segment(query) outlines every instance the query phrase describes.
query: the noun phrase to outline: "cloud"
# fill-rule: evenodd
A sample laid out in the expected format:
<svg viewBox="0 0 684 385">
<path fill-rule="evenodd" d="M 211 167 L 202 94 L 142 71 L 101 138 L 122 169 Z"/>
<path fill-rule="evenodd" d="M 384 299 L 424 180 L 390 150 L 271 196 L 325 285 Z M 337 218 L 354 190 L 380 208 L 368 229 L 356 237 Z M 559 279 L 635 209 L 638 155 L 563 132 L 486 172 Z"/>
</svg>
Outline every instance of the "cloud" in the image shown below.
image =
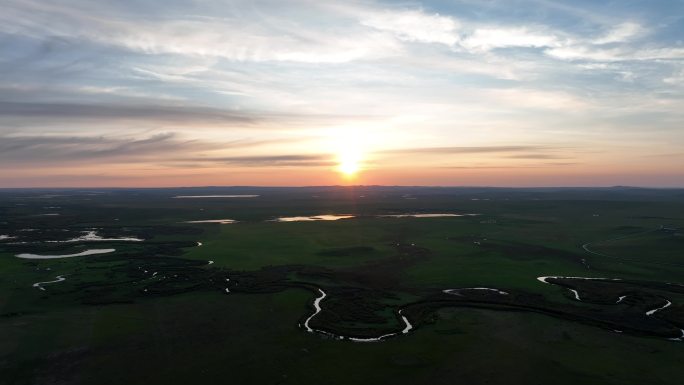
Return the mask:
<svg viewBox="0 0 684 385">
<path fill-rule="evenodd" d="M 49 119 L 56 118 L 83 119 L 119 119 L 123 120 L 142 119 L 177 121 L 189 120 L 196 121 L 215 121 L 245 123 L 255 122 L 256 118 L 244 114 L 211 108 L 190 106 L 136 105 L 61 103 L 48 103 L 14 102 L 0 101 L 0 116 L 8 116 L 34 119 L 39 118 L 45 118 Z"/>
<path fill-rule="evenodd" d="M 3 162 L 28 163 L 63 161 L 77 161 L 103 159 L 117 159 L 127 161 L 138 161 L 142 158 L 148 158 L 180 151 L 216 148 L 216 145 L 185 140 L 180 140 L 172 133 L 162 133 L 142 139 L 81 136 L 5 136 L 0 139 L 0 158 Z"/>
<path fill-rule="evenodd" d="M 13 126 L 38 131 L 49 126 L 91 127 L 95 121 L 102 127 L 115 127 L 122 130 L 138 126 L 153 129 L 167 125 L 194 130 L 199 126 L 206 128 L 265 129 L 296 124 L 300 125 L 332 121 L 337 122 L 344 119 L 366 119 L 370 116 L 350 112 L 330 113 L 314 111 L 310 112 L 296 111 L 263 111 L 240 108 L 219 108 L 196 105 L 192 102 L 178 103 L 171 101 L 167 104 L 150 104 L 156 101 L 151 97 L 137 99 L 125 98 L 125 103 L 112 101 L 105 99 L 98 99 L 96 95 L 91 95 L 92 103 L 75 102 L 71 103 L 61 102 L 18 102 L 0 101 L 0 132 Z M 40 94 L 40 90 L 33 90 L 22 95 L 22 99 L 31 99 L 31 96 Z M 79 94 L 68 94 L 73 97 Z"/>
<path fill-rule="evenodd" d="M 335 12 L 334 6 L 316 5 L 305 2 L 295 2 L 292 6 L 294 15 L 288 15 L 290 10 L 267 2 L 246 3 L 239 7 L 220 7 L 218 3 L 213 6 L 221 9 L 218 15 L 173 13 L 173 17 L 160 10 L 160 15 L 149 15 L 141 22 L 133 6 L 129 9 L 112 5 L 104 5 L 95 8 L 88 4 L 79 3 L 67 5 L 53 3 L 49 4 L 28 0 L 19 2 L 11 0 L 4 17 L 0 16 L 0 30 L 12 34 L 23 34 L 34 37 L 56 36 L 61 38 L 96 42 L 106 45 L 113 45 L 149 55 L 169 54 L 188 55 L 199 57 L 218 57 L 240 62 L 262 62 L 343 63 L 362 58 L 369 58 L 385 55 L 397 48 L 393 41 L 382 34 L 370 34 L 362 30 L 347 29 L 341 32 L 331 28 L 310 28 L 299 23 L 294 16 L 306 17 L 313 11 L 323 24 L 336 25 L 346 21 L 344 14 Z"/>
<path fill-rule="evenodd" d="M 248 167 L 318 167 L 334 165 L 333 157 L 328 154 L 305 154 L 247 155 L 225 156 L 226 153 L 240 154 L 251 148 L 292 143 L 294 139 L 246 139 L 221 142 L 183 139 L 178 134 L 167 132 L 140 138 L 104 136 L 61 136 L 55 135 L 25 136 L 0 136 L 0 163 L 4 166 L 21 167 L 41 164 L 47 168 L 58 167 L 68 165 L 89 167 L 99 164 L 138 164 L 185 168 L 190 167 L 214 167 L 224 165 Z"/>
<path fill-rule="evenodd" d="M 503 169 L 530 169 L 539 168 L 558 167 L 578 165 L 580 163 L 568 162 L 552 162 L 550 163 L 543 163 L 532 165 L 501 165 L 479 166 L 442 166 L 439 168 L 448 169 L 455 169 L 472 170 L 481 169 L 485 170 L 490 169 L 494 170 Z"/>
<path fill-rule="evenodd" d="M 5 0 L 0 15 L 0 74 L 0 129 L 0 167 L 27 170 L 63 164 L 80 169 L 118 162 L 121 167 L 161 167 L 168 171 L 186 165 L 234 170 L 243 167 L 313 167 L 331 165 L 331 156 L 319 153 L 336 150 L 326 133 L 339 129 L 358 128 L 369 136 L 369 159 L 377 148 L 395 148 L 378 154 L 378 170 L 395 163 L 440 167 L 443 158 L 466 160 L 494 158 L 515 164 L 559 158 L 565 149 L 548 146 L 517 146 L 528 143 L 583 143 L 589 151 L 607 150 L 616 165 L 627 156 L 614 149 L 621 145 L 674 147 L 680 143 L 683 44 L 677 40 L 683 29 L 677 18 L 684 5 L 647 2 L 564 2 L 541 0 L 508 1 L 394 1 L 366 0 L 339 2 L 296 0 L 167 1 L 162 8 L 148 1 Z M 274 143 L 257 148 L 252 137 L 264 142 L 278 136 L 293 138 L 314 137 L 303 143 Z M 382 163 L 393 154 L 406 157 Z"/>
<path fill-rule="evenodd" d="M 582 61 L 605 62 L 642 61 L 677 60 L 684 58 L 684 49 L 676 47 L 659 47 L 652 44 L 633 44 L 636 39 L 646 36 L 651 31 L 640 24 L 633 22 L 623 22 L 613 27 L 602 35 L 596 38 L 573 37 L 562 44 L 544 50 L 547 55 L 556 59 L 571 61 Z"/>
<path fill-rule="evenodd" d="M 620 43 L 625 42 L 642 35 L 646 33 L 647 29 L 637 23 L 631 22 L 625 22 L 616 26 L 605 34 L 605 35 L 593 41 L 593 44 L 599 44 Z"/>
<path fill-rule="evenodd" d="M 480 154 L 503 153 L 529 152 L 532 151 L 543 151 L 551 149 L 551 148 L 543 146 L 475 146 L 471 147 L 427 147 L 407 148 L 387 150 L 380 152 L 384 154 Z"/>
<path fill-rule="evenodd" d="M 297 155 L 286 154 L 284 155 L 242 156 L 224 157 L 202 157 L 182 159 L 185 161 L 203 163 L 217 163 L 231 165 L 254 167 L 289 167 L 293 166 L 298 167 L 324 167 L 331 166 L 336 164 L 331 155 L 327 154 Z"/>
<path fill-rule="evenodd" d="M 538 89 L 530 89 L 519 87 L 514 88 L 500 89 L 489 89 L 482 92 L 490 101 L 519 111 L 523 109 L 554 110 L 569 112 L 584 111 L 589 108 L 593 107 L 588 100 L 564 91 L 554 91 Z"/>
<path fill-rule="evenodd" d="M 531 153 L 529 154 L 519 154 L 506 156 L 506 158 L 511 159 L 537 159 L 541 160 L 562 159 L 572 159 L 566 156 L 550 154 L 539 154 Z"/>
<path fill-rule="evenodd" d="M 184 158 L 194 154 L 210 151 L 233 149 L 242 149 L 270 143 L 266 141 L 238 140 L 228 142 L 214 142 L 186 139 L 180 138 L 177 134 L 168 132 L 157 134 L 141 138 L 105 136 L 65 136 L 51 135 L 29 136 L 0 136 L 0 161 L 5 165 L 12 164 L 16 165 L 41 164 L 52 167 L 62 164 L 81 164 L 85 162 L 120 163 L 153 162 L 171 161 Z"/>
<path fill-rule="evenodd" d="M 668 84 L 675 85 L 684 85 L 684 70 L 682 70 L 669 76 L 663 79 L 663 82 Z"/>
<path fill-rule="evenodd" d="M 560 45 L 559 40 L 556 36 L 551 34 L 542 32 L 532 31 L 524 27 L 516 28 L 489 28 L 477 29 L 469 36 L 461 41 L 460 45 L 469 50 L 474 51 L 487 51 L 498 48 L 519 47 L 532 47 L 536 48 L 543 47 L 551 47 Z"/>
<path fill-rule="evenodd" d="M 580 60 L 602 62 L 639 61 L 678 60 L 684 59 L 684 48 L 650 48 L 620 47 L 604 48 L 587 45 L 573 45 L 548 49 L 544 52 L 550 56 L 558 59 L 572 61 Z"/>
<path fill-rule="evenodd" d="M 453 18 L 436 14 L 428 14 L 420 10 L 402 10 L 400 11 L 388 11 L 375 13 L 366 17 L 361 20 L 361 24 L 381 31 L 389 32 L 401 40 L 410 42 L 431 43 L 439 43 L 451 46 L 455 44 L 459 39 L 458 34 L 459 23 Z"/>
</svg>

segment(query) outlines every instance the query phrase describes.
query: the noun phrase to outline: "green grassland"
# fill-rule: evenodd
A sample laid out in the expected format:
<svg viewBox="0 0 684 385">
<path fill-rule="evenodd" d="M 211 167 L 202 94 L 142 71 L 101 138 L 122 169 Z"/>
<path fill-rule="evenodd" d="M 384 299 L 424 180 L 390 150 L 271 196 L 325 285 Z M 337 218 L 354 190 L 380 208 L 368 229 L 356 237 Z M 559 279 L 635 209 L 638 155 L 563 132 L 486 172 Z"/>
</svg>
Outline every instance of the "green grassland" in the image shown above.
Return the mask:
<svg viewBox="0 0 684 385">
<path fill-rule="evenodd" d="M 264 188 L 63 191 L 17 190 L 0 191 L 0 233 L 14 237 L 0 241 L 0 384 L 143 384 L 228 383 L 435 384 L 679 384 L 684 376 L 684 342 L 668 340 L 673 328 L 684 328 L 684 290 L 666 283 L 684 283 L 684 194 L 683 190 L 607 189 L 519 189 L 341 188 L 268 189 Z M 306 331 L 299 325 L 314 312 L 312 302 L 318 287 L 329 293 L 312 325 L 325 331 L 370 337 L 403 327 L 395 312 L 403 307 L 416 330 L 376 343 L 341 341 Z M 94 248 L 116 248 L 112 254 L 47 260 L 19 259 L 16 253 L 68 254 Z M 273 222 L 277 217 L 347 213 L 357 218 L 326 222 Z M 105 238 L 140 237 L 143 242 L 55 242 L 74 238 L 93 227 Z M 451 296 L 440 293 L 446 288 L 493 287 L 511 293 L 506 297 L 487 294 Z M 619 282 L 566 281 L 544 284 L 536 279 L 540 276 L 618 277 Z M 173 195 L 258 194 L 259 198 L 173 199 Z M 446 213 L 479 215 L 436 218 L 396 218 L 380 216 L 408 213 Z M 666 298 L 673 304 L 653 318 L 643 314 Z M 229 218 L 239 222 L 231 224 L 190 224 L 186 221 Z M 33 283 L 53 280 L 60 274 L 67 280 L 35 288 Z M 587 301 L 576 301 L 565 287 L 577 289 Z M 613 305 L 616 296 L 629 294 L 627 304 Z"/>
</svg>

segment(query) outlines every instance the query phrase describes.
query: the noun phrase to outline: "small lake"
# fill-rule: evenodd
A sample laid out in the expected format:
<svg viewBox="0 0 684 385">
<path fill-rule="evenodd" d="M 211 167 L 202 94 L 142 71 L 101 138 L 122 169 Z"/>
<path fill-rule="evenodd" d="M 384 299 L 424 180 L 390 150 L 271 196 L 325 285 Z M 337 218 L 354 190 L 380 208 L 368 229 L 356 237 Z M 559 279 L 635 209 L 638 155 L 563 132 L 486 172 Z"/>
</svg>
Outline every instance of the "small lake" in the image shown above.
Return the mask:
<svg viewBox="0 0 684 385">
<path fill-rule="evenodd" d="M 102 254 L 110 253 L 115 251 L 115 249 L 91 249 L 79 253 L 62 255 L 42 255 L 25 253 L 23 254 L 17 254 L 16 257 L 24 259 L 55 259 L 76 257 L 83 256 Z"/>
<path fill-rule="evenodd" d="M 334 221 L 344 219 L 350 219 L 356 217 L 353 215 L 318 215 L 314 216 L 303 216 L 287 217 L 283 217 L 277 218 L 271 221 L 278 222 L 295 222 L 318 221 Z"/>
<path fill-rule="evenodd" d="M 238 221 L 231 219 L 213 219 L 211 220 L 205 220 L 187 221 L 183 223 L 187 223 L 196 224 L 208 223 L 229 224 L 235 223 Z"/>
</svg>

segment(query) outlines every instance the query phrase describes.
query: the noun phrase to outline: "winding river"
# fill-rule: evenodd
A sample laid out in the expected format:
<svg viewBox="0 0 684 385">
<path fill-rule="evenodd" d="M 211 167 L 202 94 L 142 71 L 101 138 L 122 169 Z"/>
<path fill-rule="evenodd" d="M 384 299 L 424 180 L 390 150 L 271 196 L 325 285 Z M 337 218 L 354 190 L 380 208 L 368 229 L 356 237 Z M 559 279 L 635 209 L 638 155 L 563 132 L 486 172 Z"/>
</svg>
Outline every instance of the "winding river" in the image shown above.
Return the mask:
<svg viewBox="0 0 684 385">
<path fill-rule="evenodd" d="M 574 289 L 568 288 L 564 286 L 552 283 L 547 281 L 549 279 L 564 279 L 587 280 L 598 280 L 617 281 L 621 281 L 621 279 L 613 278 L 591 277 L 577 277 L 555 276 L 541 276 L 536 278 L 537 280 L 546 284 L 556 285 L 564 288 L 572 292 L 576 300 L 582 302 L 578 291 Z M 618 302 L 622 301 L 620 299 Z"/>
<path fill-rule="evenodd" d="M 651 316 L 657 312 L 662 310 L 672 305 L 672 303 L 668 300 L 666 300 L 666 304 L 660 307 L 647 311 L 646 314 L 647 316 Z"/>
<path fill-rule="evenodd" d="M 316 329 L 311 327 L 310 323 L 322 310 L 321 302 L 328 296 L 321 288 L 317 288 L 319 294 L 313 301 L 314 312 L 308 316 L 301 326 L 309 333 L 316 333 L 340 340 L 348 340 L 354 342 L 379 342 L 392 337 L 408 333 L 415 328 L 406 316 L 402 314 L 403 309 L 398 309 L 398 315 L 404 324 L 404 328 L 400 331 L 384 334 L 377 337 L 354 337 L 335 334 L 327 331 Z M 577 301 L 582 301 L 578 291 L 549 281 L 549 279 L 601 280 L 610 281 L 621 281 L 621 279 L 613 278 L 591 277 L 542 276 L 536 278 L 537 280 L 545 284 L 560 286 L 571 291 Z M 472 287 L 468 288 L 446 289 L 441 292 L 451 295 L 463 295 L 462 292 L 471 291 L 486 291 L 495 293 L 501 295 L 509 295 L 509 293 L 498 289 L 485 287 Z M 653 316 L 658 312 L 672 305 L 671 301 L 665 299 L 666 303 L 645 313 L 648 316 Z M 684 329 L 682 329 L 682 336 L 678 338 L 670 338 L 670 340 L 677 341 L 684 341 Z M 615 304 L 619 304 L 628 296 L 620 296 Z M 617 333 L 622 331 L 615 330 Z M 229 292 L 227 288 L 225 292 Z"/>
<path fill-rule="evenodd" d="M 398 315 L 404 323 L 404 326 L 402 330 L 397 332 L 389 333 L 376 337 L 372 337 L 364 338 L 339 335 L 325 331 L 312 328 L 310 325 L 311 320 L 322 311 L 321 302 L 328 296 L 322 289 L 318 288 L 320 296 L 316 297 L 313 304 L 315 311 L 304 321 L 303 326 L 308 333 L 317 333 L 340 340 L 347 340 L 355 342 L 378 342 L 391 337 L 408 333 L 413 329 L 413 325 L 410 322 L 407 317 L 402 314 L 402 309 L 398 310 Z"/>
<path fill-rule="evenodd" d="M 313 301 L 314 312 L 308 316 L 301 326 L 309 333 L 316 333 L 340 340 L 348 340 L 354 342 L 379 342 L 392 337 L 408 333 L 415 328 L 406 316 L 402 314 L 403 309 L 399 309 L 397 315 L 404 324 L 403 329 L 398 331 L 381 335 L 377 337 L 353 337 L 336 334 L 326 331 L 313 328 L 310 324 L 313 319 L 322 311 L 322 302 L 327 296 L 326 292 L 320 288 L 317 289 L 319 295 Z M 622 281 L 621 279 L 615 278 L 591 277 L 542 276 L 536 278 L 537 280 L 545 284 L 560 286 L 571 291 L 577 301 L 582 301 L 578 291 L 549 281 L 549 279 L 601 280 L 608 281 Z M 509 295 L 509 293 L 498 289 L 485 287 L 471 287 L 469 288 L 448 289 L 442 290 L 443 293 L 451 295 L 462 295 L 462 292 L 469 291 L 486 291 L 495 293 L 501 295 Z M 645 313 L 646 316 L 653 316 L 658 312 L 672 305 L 671 301 L 665 299 L 666 303 Z M 684 329 L 681 329 L 682 333 L 681 337 L 668 339 L 675 341 L 684 341 Z M 622 302 L 627 296 L 618 297 L 616 304 Z M 621 333 L 618 329 L 614 331 Z M 229 293 L 228 288 L 225 292 Z"/>
<path fill-rule="evenodd" d="M 563 287 L 573 292 L 574 296 L 577 301 L 582 301 L 577 290 L 571 289 L 564 286 L 552 283 L 546 280 L 552 278 L 559 279 L 566 279 L 589 280 L 602 280 L 617 281 L 621 281 L 621 279 L 613 278 L 602 278 L 580 277 L 547 276 L 541 276 L 536 279 L 544 283 Z M 666 304 L 647 311 L 645 314 L 647 316 L 653 316 L 658 312 L 671 306 L 672 302 L 664 298 Z M 684 329 L 682 329 L 682 337 L 676 338 L 672 338 L 669 340 L 680 341 L 684 341 Z M 622 302 L 622 301 L 628 296 L 624 295 L 619 297 L 615 303 L 618 304 Z"/>
<path fill-rule="evenodd" d="M 61 282 L 66 280 L 67 279 L 62 276 L 61 275 L 56 277 L 56 280 L 40 282 L 35 283 L 31 286 L 37 288 L 43 291 L 45 291 L 45 289 L 43 286 L 43 285 Z"/>
</svg>

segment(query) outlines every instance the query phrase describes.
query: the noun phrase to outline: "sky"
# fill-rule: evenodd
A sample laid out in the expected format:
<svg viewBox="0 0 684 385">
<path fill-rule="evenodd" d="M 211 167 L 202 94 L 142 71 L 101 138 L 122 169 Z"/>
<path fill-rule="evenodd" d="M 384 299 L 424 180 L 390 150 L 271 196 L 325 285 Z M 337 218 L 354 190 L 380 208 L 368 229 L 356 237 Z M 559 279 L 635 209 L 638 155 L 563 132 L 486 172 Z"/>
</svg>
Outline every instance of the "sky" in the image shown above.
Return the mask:
<svg viewBox="0 0 684 385">
<path fill-rule="evenodd" d="M 0 187 L 149 187 L 227 185 L 268 185 L 285 186 L 354 184 L 470 186 L 635 186 L 684 187 L 684 0 L 559 1 L 545 0 L 360 1 L 286 0 L 114 0 L 0 0 Z"/>
</svg>

